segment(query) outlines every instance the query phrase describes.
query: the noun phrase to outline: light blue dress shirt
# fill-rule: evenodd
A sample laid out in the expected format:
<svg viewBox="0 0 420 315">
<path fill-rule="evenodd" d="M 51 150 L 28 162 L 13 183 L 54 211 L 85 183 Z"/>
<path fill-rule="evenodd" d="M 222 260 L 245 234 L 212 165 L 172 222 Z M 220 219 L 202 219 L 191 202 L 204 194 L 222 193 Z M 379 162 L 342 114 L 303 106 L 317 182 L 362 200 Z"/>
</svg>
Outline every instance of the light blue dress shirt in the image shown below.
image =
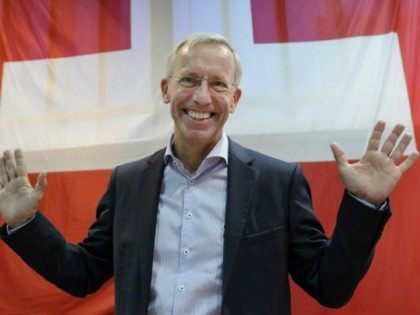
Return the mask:
<svg viewBox="0 0 420 315">
<path fill-rule="evenodd" d="M 222 295 L 222 273 L 225 211 L 226 205 L 227 184 L 228 140 L 224 133 L 221 139 L 208 155 L 199 167 L 195 174 L 189 173 L 184 167 L 181 161 L 175 157 L 169 144 L 165 153 L 165 168 L 158 209 L 151 283 L 151 300 L 149 306 L 148 314 L 177 314 L 212 315 L 221 313 Z"/>
</svg>

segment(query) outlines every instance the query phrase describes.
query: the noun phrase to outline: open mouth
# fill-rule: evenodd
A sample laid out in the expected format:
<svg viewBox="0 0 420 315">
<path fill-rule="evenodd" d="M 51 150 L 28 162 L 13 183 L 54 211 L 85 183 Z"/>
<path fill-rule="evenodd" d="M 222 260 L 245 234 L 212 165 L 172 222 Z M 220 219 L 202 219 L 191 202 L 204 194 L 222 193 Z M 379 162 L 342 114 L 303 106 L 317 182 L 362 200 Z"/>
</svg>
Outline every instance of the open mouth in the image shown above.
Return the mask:
<svg viewBox="0 0 420 315">
<path fill-rule="evenodd" d="M 190 110 L 185 110 L 185 111 L 188 116 L 189 117 L 195 120 L 204 120 L 208 119 L 214 115 L 215 114 L 213 114 L 209 112 L 198 112 Z"/>
</svg>

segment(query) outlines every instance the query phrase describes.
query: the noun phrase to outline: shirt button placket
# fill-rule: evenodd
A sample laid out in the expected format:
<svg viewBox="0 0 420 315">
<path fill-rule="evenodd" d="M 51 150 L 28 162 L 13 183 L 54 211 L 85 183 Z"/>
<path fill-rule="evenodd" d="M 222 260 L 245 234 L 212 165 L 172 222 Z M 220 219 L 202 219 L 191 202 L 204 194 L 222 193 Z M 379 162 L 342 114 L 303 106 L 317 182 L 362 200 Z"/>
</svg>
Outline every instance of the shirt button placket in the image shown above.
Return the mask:
<svg viewBox="0 0 420 315">
<path fill-rule="evenodd" d="M 194 204 L 190 198 L 193 198 L 191 189 L 192 189 L 195 183 L 195 179 L 189 178 L 186 182 L 184 197 L 184 206 L 182 210 L 183 211 L 181 232 L 180 249 L 179 247 L 180 255 L 180 259 L 179 264 L 180 270 L 178 280 L 177 289 L 179 296 L 179 301 L 177 298 L 173 309 L 181 310 L 185 308 L 186 299 L 187 295 L 185 295 L 188 280 L 186 277 L 186 273 L 189 269 L 189 261 L 190 251 L 189 247 L 191 239 L 191 230 L 192 208 Z"/>
<path fill-rule="evenodd" d="M 185 229 L 185 235 L 187 236 L 186 240 L 185 238 L 183 239 L 181 244 L 181 248 L 183 248 L 182 253 L 184 257 L 185 260 L 190 253 L 190 251 L 188 247 L 188 243 L 190 235 L 190 225 L 191 223 L 187 221 L 190 221 L 192 217 L 192 214 L 189 208 L 191 204 L 190 202 L 186 203 L 185 207 L 184 211 L 188 213 L 183 217 L 187 219 L 187 220 L 183 222 L 183 226 Z M 188 186 L 192 186 L 195 184 L 195 180 L 191 178 L 189 178 L 187 184 L 188 182 Z M 184 260 L 184 261 L 185 266 L 186 268 L 188 263 Z M 187 191 L 187 199 L 189 202 L 188 194 L 188 188 Z M 181 258 L 181 262 L 182 264 L 182 260 Z"/>
</svg>

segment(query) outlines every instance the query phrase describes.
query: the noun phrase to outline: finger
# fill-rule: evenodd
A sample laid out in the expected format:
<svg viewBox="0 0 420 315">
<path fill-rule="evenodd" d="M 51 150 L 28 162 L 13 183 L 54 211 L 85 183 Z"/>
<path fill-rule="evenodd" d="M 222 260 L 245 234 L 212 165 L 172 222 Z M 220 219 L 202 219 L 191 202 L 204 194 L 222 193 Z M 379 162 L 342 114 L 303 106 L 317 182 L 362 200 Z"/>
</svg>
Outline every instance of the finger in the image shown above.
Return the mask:
<svg viewBox="0 0 420 315">
<path fill-rule="evenodd" d="M 402 133 L 405 127 L 401 124 L 397 124 L 393 129 L 388 137 L 385 141 L 382 147 L 381 152 L 385 154 L 386 155 L 390 155 L 398 139 Z"/>
<path fill-rule="evenodd" d="M 372 150 L 377 151 L 379 147 L 381 137 L 383 132 L 385 128 L 385 122 L 380 120 L 380 121 L 377 122 L 373 130 L 370 138 L 368 143 L 367 150 Z"/>
<path fill-rule="evenodd" d="M 338 165 L 347 165 L 348 163 L 348 161 L 344 151 L 341 146 L 337 143 L 336 142 L 332 142 L 330 145 L 330 147 L 333 153 L 333 155 Z"/>
<path fill-rule="evenodd" d="M 27 174 L 26 166 L 24 162 L 23 151 L 22 153 L 21 149 L 17 149 L 14 153 L 16 164 L 16 173 L 18 177 L 21 176 L 26 176 Z"/>
<path fill-rule="evenodd" d="M 390 156 L 391 159 L 395 162 L 397 162 L 401 157 L 404 153 L 406 149 L 411 141 L 412 137 L 410 135 L 406 134 L 405 134 L 399 143 Z"/>
<path fill-rule="evenodd" d="M 47 184 L 46 175 L 48 174 L 44 173 L 40 173 L 38 176 L 36 186 L 35 184 L 35 189 L 38 190 L 44 190 Z"/>
<path fill-rule="evenodd" d="M 416 151 L 412 153 L 411 153 L 404 162 L 399 165 L 399 167 L 402 173 L 406 172 L 415 162 L 418 158 L 419 157 L 419 153 Z"/>
<path fill-rule="evenodd" d="M 6 170 L 7 174 L 10 180 L 16 178 L 16 168 L 14 159 L 11 152 L 8 150 L 7 149 L 4 153 L 4 155 Z"/>
<path fill-rule="evenodd" d="M 47 184 L 46 177 L 46 173 L 40 173 L 38 176 L 37 182 L 34 188 L 32 198 L 38 201 L 39 200 L 43 197 L 42 196 Z"/>
<path fill-rule="evenodd" d="M 9 181 L 9 178 L 7 174 L 5 163 L 5 161 L 4 157 L 1 157 L 0 160 L 0 179 L 4 187 Z"/>
</svg>

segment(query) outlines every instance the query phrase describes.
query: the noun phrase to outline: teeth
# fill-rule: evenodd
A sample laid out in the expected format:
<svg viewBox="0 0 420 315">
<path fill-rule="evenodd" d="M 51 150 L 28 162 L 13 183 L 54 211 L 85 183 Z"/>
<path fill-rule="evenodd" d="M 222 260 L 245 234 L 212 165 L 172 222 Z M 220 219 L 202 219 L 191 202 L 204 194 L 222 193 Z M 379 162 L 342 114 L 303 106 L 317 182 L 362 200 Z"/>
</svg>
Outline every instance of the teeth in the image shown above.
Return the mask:
<svg viewBox="0 0 420 315">
<path fill-rule="evenodd" d="M 202 120 L 210 118 L 210 113 L 202 113 L 189 110 L 187 111 L 187 115 L 191 118 L 198 120 Z"/>
</svg>

